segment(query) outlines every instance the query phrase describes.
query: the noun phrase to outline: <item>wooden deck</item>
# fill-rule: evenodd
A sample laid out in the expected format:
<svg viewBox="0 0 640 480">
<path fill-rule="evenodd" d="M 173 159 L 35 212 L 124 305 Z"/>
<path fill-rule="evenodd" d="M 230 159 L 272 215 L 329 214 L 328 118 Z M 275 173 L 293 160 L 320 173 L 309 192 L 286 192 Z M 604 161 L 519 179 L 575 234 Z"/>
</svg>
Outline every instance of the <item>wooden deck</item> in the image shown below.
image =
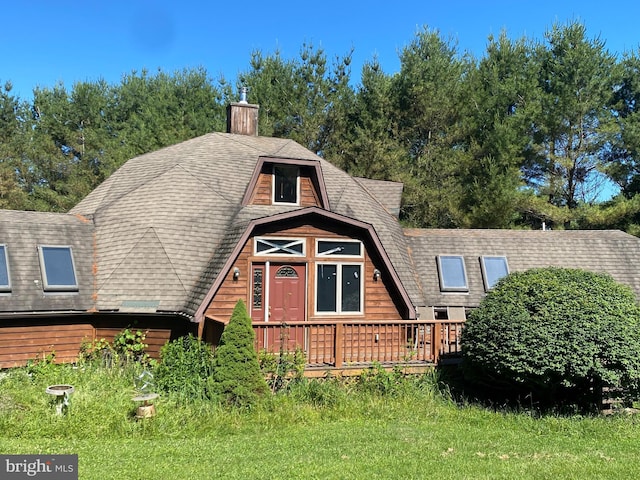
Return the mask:
<svg viewBox="0 0 640 480">
<path fill-rule="evenodd" d="M 275 353 L 303 350 L 306 360 L 306 373 L 313 377 L 313 372 L 332 370 L 359 371 L 374 364 L 391 367 L 398 365 L 415 370 L 438 364 L 441 359 L 460 354 L 460 338 L 464 321 L 448 320 L 422 321 L 418 320 L 408 321 L 397 320 L 381 321 L 356 320 L 330 321 L 311 320 L 307 321 L 282 323 L 264 322 L 252 322 L 256 335 L 256 349 L 260 351 L 264 350 Z"/>
</svg>

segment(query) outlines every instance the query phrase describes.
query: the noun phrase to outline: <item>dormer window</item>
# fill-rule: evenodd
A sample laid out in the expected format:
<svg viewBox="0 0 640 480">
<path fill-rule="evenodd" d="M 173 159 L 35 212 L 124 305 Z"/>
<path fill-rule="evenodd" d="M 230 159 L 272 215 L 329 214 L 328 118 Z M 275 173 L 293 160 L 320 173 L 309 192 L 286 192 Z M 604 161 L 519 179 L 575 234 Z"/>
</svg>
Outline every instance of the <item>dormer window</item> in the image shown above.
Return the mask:
<svg viewBox="0 0 640 480">
<path fill-rule="evenodd" d="M 61 292 L 78 291 L 78 286 L 77 280 L 71 247 L 67 246 L 40 246 L 38 249 L 44 287 L 44 290 L 50 292 Z"/>
<path fill-rule="evenodd" d="M 11 286 L 9 272 L 9 268 L 7 250 L 6 245 L 0 245 L 0 293 L 5 293 L 11 291 Z"/>
<path fill-rule="evenodd" d="M 294 165 L 274 165 L 273 170 L 273 203 L 299 205 L 300 178 L 299 173 L 299 167 Z"/>
</svg>

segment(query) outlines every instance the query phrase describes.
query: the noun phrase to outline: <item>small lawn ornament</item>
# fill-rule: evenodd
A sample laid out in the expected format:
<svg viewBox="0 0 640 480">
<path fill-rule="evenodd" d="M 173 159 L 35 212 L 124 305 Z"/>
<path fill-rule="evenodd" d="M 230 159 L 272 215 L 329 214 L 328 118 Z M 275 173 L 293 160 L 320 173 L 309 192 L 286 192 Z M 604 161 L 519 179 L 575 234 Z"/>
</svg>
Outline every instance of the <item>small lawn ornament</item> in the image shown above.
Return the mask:
<svg viewBox="0 0 640 480">
<path fill-rule="evenodd" d="M 69 385 L 62 384 L 60 385 L 52 385 L 48 386 L 45 390 L 46 393 L 54 396 L 56 404 L 56 414 L 61 416 L 67 413 L 69 408 L 70 400 L 70 396 L 75 390 L 73 386 Z"/>
<path fill-rule="evenodd" d="M 140 393 L 131 399 L 135 402 L 142 402 L 142 404 L 137 407 L 136 418 L 141 419 L 153 417 L 156 413 L 155 406 L 151 402 L 160 396 L 158 394 L 153 392 L 154 387 L 153 376 L 149 371 L 145 370 L 136 377 L 134 382 L 136 390 Z"/>
</svg>

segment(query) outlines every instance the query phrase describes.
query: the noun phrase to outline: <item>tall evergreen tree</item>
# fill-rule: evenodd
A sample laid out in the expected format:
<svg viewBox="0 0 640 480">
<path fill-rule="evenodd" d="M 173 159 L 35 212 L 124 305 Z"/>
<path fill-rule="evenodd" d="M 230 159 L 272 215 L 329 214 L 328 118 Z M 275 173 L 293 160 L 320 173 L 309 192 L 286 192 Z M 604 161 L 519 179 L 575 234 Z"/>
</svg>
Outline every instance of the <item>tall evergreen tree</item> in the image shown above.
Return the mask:
<svg viewBox="0 0 640 480">
<path fill-rule="evenodd" d="M 328 157 L 352 175 L 381 180 L 402 181 L 403 171 L 408 161 L 408 154 L 399 141 L 398 116 L 396 112 L 393 91 L 393 79 L 384 73 L 378 61 L 374 59 L 363 66 L 360 85 L 358 89 L 353 107 L 349 113 L 344 128 L 346 139 L 339 152 Z"/>
<path fill-rule="evenodd" d="M 22 209 L 27 207 L 27 195 L 23 187 L 21 172 L 23 171 L 23 154 L 25 143 L 25 132 L 29 129 L 25 127 L 25 122 L 28 117 L 28 112 L 26 104 L 13 95 L 11 82 L 6 82 L 0 89 L 0 208 L 7 209 Z"/>
<path fill-rule="evenodd" d="M 249 88 L 251 102 L 260 104 L 260 135 L 291 138 L 317 154 L 323 154 L 331 141 L 331 135 L 337 130 L 332 125 L 332 112 L 348 99 L 349 89 L 351 53 L 334 61 L 333 70 L 329 68 L 325 52 L 310 45 L 304 44 L 301 50 L 299 60 L 284 60 L 278 52 L 266 56 L 260 51 L 253 52 L 250 64 L 252 69 L 239 75 L 239 86 L 245 86 Z"/>
<path fill-rule="evenodd" d="M 529 184 L 552 205 L 576 210 L 580 203 L 592 204 L 598 200 L 605 178 L 602 172 L 611 140 L 613 124 L 612 100 L 616 84 L 614 75 L 615 57 L 606 50 L 604 42 L 597 38 L 587 39 L 585 26 L 579 23 L 571 23 L 566 26 L 554 25 L 546 35 L 547 45 L 540 44 L 537 50 L 537 58 L 540 64 L 540 84 L 541 90 L 540 107 L 532 122 L 532 145 L 526 171 Z"/>
<path fill-rule="evenodd" d="M 464 188 L 459 179 L 466 153 L 460 148 L 462 137 L 460 128 L 461 118 L 460 103 L 466 64 L 460 59 L 454 41 L 442 39 L 439 32 L 425 28 L 418 33 L 415 38 L 400 54 L 401 70 L 393 79 L 392 91 L 395 96 L 399 140 L 408 153 L 409 161 L 404 167 L 405 195 L 401 216 L 407 223 L 418 226 L 459 227 L 463 222 L 460 204 Z"/>
<path fill-rule="evenodd" d="M 530 140 L 528 126 L 532 113 L 537 86 L 537 77 L 530 44 L 523 38 L 517 41 L 511 41 L 504 32 L 497 38 L 489 37 L 486 54 L 474 67 L 470 66 L 465 81 L 464 101 L 460 103 L 467 137 L 466 145 L 469 155 L 461 175 L 461 181 L 465 186 L 462 195 L 462 208 L 465 213 L 465 226 L 503 228 L 512 226 L 519 221 L 522 210 L 526 209 L 530 195 L 522 189 L 524 184 L 521 169 Z"/>
</svg>

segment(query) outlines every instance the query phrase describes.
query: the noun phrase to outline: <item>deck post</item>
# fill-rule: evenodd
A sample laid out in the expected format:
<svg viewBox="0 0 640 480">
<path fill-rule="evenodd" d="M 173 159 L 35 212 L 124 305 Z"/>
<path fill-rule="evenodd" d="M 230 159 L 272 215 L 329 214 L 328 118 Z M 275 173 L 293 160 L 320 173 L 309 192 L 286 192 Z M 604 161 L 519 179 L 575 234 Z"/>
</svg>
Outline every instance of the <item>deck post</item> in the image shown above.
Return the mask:
<svg viewBox="0 0 640 480">
<path fill-rule="evenodd" d="M 433 363 L 437 364 L 439 359 L 442 342 L 442 326 L 443 326 L 441 322 L 436 322 L 433 324 L 432 345 L 432 353 Z"/>
<path fill-rule="evenodd" d="M 335 334 L 334 341 L 335 343 L 334 348 L 335 356 L 335 360 L 334 364 L 336 368 L 342 367 L 343 361 L 343 323 L 337 322 L 335 328 Z"/>
</svg>

